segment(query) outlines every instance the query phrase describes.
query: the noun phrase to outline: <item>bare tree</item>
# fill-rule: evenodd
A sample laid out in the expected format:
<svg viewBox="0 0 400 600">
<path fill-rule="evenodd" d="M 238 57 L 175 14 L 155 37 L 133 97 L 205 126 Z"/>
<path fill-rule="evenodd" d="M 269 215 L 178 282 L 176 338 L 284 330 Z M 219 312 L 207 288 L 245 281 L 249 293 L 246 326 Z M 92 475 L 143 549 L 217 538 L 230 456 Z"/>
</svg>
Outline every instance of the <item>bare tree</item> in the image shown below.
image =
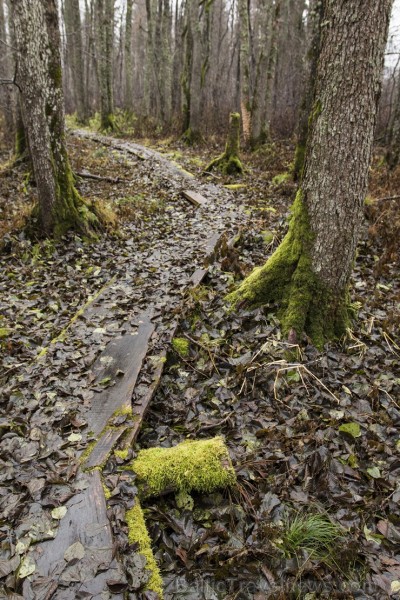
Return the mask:
<svg viewBox="0 0 400 600">
<path fill-rule="evenodd" d="M 67 154 L 65 136 L 59 27 L 56 0 L 20 0 L 12 3 L 18 66 L 18 77 L 17 81 L 21 95 L 22 114 L 29 143 L 29 148 L 38 192 L 39 204 L 38 216 L 41 230 L 44 234 L 59 236 L 72 229 L 88 233 L 91 228 L 90 222 L 94 223 L 97 219 L 80 197 L 73 185 L 73 177 Z"/>
<path fill-rule="evenodd" d="M 88 118 L 88 111 L 84 86 L 85 81 L 84 76 L 84 62 L 81 17 L 79 4 L 79 0 L 64 0 L 64 11 L 66 35 L 67 47 L 67 53 L 69 60 L 71 70 L 74 96 L 78 122 L 82 123 L 86 123 Z"/>
<path fill-rule="evenodd" d="M 7 35 L 7 29 L 5 9 L 5 4 L 4 0 L 0 0 L 0 80 L 2 80 L 2 85 L 0 85 L 0 109 L 4 116 L 5 129 L 4 130 L 7 141 L 11 143 L 15 132 L 15 119 L 14 121 L 15 104 L 14 91 L 12 82 L 14 77 L 14 71 L 12 55 L 12 45 L 11 40 Z M 9 84 L 5 83 L 7 81 L 11 82 Z"/>
<path fill-rule="evenodd" d="M 114 0 L 96 0 L 96 6 L 97 56 L 98 72 L 98 76 L 100 91 L 100 107 L 101 129 L 106 130 L 111 130 L 115 128 L 113 92 L 113 58 L 114 50 L 113 46 L 114 40 Z"/>
</svg>

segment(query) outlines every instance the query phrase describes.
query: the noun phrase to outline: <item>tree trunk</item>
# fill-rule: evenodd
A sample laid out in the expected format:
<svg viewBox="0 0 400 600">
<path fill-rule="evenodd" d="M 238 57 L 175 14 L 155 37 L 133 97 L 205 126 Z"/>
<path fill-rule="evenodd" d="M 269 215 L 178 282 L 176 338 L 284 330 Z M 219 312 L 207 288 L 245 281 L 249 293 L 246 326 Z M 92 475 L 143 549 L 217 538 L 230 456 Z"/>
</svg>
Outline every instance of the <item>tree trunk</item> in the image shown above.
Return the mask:
<svg viewBox="0 0 400 600">
<path fill-rule="evenodd" d="M 400 77 L 398 77 L 396 82 L 395 91 L 394 113 L 389 127 L 388 136 L 388 150 L 386 154 L 386 160 L 390 169 L 394 169 L 400 163 Z"/>
<path fill-rule="evenodd" d="M 250 6 L 250 0 L 238 0 L 239 22 L 239 39 L 240 43 L 239 58 L 239 75 L 238 80 L 240 83 L 240 101 L 244 140 L 246 143 L 250 140 L 251 132 L 251 119 L 250 115 L 251 111 L 250 76 Z"/>
<path fill-rule="evenodd" d="M 84 69 L 82 33 L 80 9 L 79 4 L 79 0 L 65 0 L 64 8 L 67 46 L 67 51 L 72 74 L 73 90 L 78 122 L 83 124 L 87 122 L 88 116 L 84 86 Z"/>
<path fill-rule="evenodd" d="M 125 33 L 124 55 L 125 59 L 124 61 L 125 77 L 124 102 L 125 109 L 128 113 L 132 113 L 133 107 L 133 76 L 132 53 L 132 10 L 133 0 L 127 0 L 126 14 Z"/>
<path fill-rule="evenodd" d="M 100 90 L 100 104 L 101 130 L 113 130 L 115 127 L 113 97 L 113 49 L 114 27 L 114 0 L 96 0 L 97 10 L 97 21 L 96 25 L 97 35 L 98 63 L 98 75 Z"/>
<path fill-rule="evenodd" d="M 240 140 L 240 113 L 231 113 L 230 116 L 228 136 L 224 153 L 215 159 L 206 167 L 205 172 L 209 172 L 216 168 L 220 170 L 225 174 L 235 174 L 243 172 L 243 166 L 240 160 L 239 154 Z"/>
<path fill-rule="evenodd" d="M 73 178 L 67 154 L 65 137 L 59 29 L 57 10 L 55 0 L 21 0 L 13 5 L 13 18 L 18 58 L 18 83 L 21 93 L 21 107 L 39 198 L 39 221 L 41 231 L 45 234 L 59 236 L 71 228 L 86 233 L 90 233 L 89 220 L 96 219 L 83 202 L 73 186 Z"/>
<path fill-rule="evenodd" d="M 310 47 L 308 54 L 309 70 L 306 86 L 301 106 L 298 127 L 298 134 L 295 155 L 293 175 L 295 181 L 299 180 L 302 172 L 304 161 L 308 130 L 308 121 L 314 101 L 317 69 L 321 43 L 321 27 L 324 20 L 324 13 L 326 0 L 315 0 L 311 6 L 310 15 L 312 33 L 312 37 Z"/>
<path fill-rule="evenodd" d="M 11 145 L 15 131 L 14 112 L 14 92 L 13 85 L 0 85 L 0 104 L 4 117 L 4 132 L 5 138 Z M 2 49 L 2 57 L 0 63 L 0 79 L 12 80 L 14 75 L 10 48 L 3 44 Z M 4 7 L 4 1 L 0 0 L 0 40 L 7 42 L 7 37 L 6 32 L 7 28 Z"/>
<path fill-rule="evenodd" d="M 282 325 L 285 332 L 308 333 L 317 346 L 321 347 L 325 339 L 331 339 L 343 334 L 349 322 L 348 285 L 361 225 L 378 99 L 379 95 L 385 45 L 392 0 L 351 0 L 339 3 L 334 0 L 326 0 L 325 23 L 317 72 L 314 107 L 311 116 L 302 181 L 293 207 L 288 233 L 279 247 L 263 267 L 255 270 L 229 298 L 237 304 L 241 299 L 254 306 L 275 301 L 281 304 Z"/>
</svg>

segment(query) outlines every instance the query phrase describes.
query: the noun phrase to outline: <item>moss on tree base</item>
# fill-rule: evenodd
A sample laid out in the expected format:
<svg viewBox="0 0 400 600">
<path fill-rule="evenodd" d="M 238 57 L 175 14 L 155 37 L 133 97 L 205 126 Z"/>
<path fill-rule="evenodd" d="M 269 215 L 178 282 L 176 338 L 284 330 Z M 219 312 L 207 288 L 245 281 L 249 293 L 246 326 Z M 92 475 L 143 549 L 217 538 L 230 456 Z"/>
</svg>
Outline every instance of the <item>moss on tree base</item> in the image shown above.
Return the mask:
<svg viewBox="0 0 400 600">
<path fill-rule="evenodd" d="M 255 269 L 242 283 L 237 290 L 228 295 L 227 299 L 235 306 L 242 303 L 248 306 L 259 306 L 269 303 L 276 303 L 280 304 L 279 315 L 284 333 L 288 334 L 293 329 L 299 336 L 304 332 L 310 336 L 316 346 L 321 348 L 326 340 L 338 338 L 344 334 L 350 322 L 350 313 L 346 289 L 342 294 L 335 294 L 324 285 L 313 271 L 309 248 L 313 237 L 309 224 L 307 212 L 302 199 L 302 193 L 300 189 L 294 202 L 288 232 L 280 245 L 264 266 Z"/>
<path fill-rule="evenodd" d="M 224 153 L 209 163 L 204 172 L 210 172 L 214 169 L 219 169 L 222 173 L 230 175 L 242 173 L 244 169 L 239 157 L 240 125 L 240 113 L 231 113 L 229 127 L 229 131 Z"/>
<path fill-rule="evenodd" d="M 218 169 L 224 174 L 232 175 L 237 174 L 243 173 L 243 166 L 238 156 L 228 156 L 225 152 L 215 159 L 206 167 L 205 172 L 210 172 L 214 169 Z"/>
</svg>

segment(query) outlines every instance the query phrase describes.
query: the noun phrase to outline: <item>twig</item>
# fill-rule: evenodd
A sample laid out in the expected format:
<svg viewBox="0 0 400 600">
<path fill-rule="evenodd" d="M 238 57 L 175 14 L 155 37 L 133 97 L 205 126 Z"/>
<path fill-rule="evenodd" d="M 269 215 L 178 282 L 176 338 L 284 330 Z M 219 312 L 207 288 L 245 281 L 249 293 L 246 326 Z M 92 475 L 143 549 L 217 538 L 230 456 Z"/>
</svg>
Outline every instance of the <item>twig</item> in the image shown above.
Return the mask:
<svg viewBox="0 0 400 600">
<path fill-rule="evenodd" d="M 400 199 L 400 195 L 393 195 L 395 196 L 390 196 L 384 197 L 377 199 L 373 200 L 376 202 L 387 201 L 399 200 Z"/>
<path fill-rule="evenodd" d="M 76 172 L 76 173 L 79 177 L 84 178 L 96 180 L 103 180 L 112 183 L 121 183 L 126 182 L 129 180 L 119 178 L 115 178 L 104 176 L 100 176 L 89 173 L 85 171 L 86 172 Z"/>
<path fill-rule="evenodd" d="M 217 422 L 202 426 L 200 426 L 197 430 L 197 432 L 212 429 L 220 426 L 229 420 L 229 418 L 235 414 L 235 411 L 231 411 L 226 417 L 221 420 Z"/>
<path fill-rule="evenodd" d="M 221 374 L 215 363 L 214 359 L 209 348 L 205 345 L 198 341 L 190 337 L 187 333 L 182 334 L 190 341 L 198 346 L 207 352 L 209 356 L 214 368 L 219 375 Z"/>
</svg>

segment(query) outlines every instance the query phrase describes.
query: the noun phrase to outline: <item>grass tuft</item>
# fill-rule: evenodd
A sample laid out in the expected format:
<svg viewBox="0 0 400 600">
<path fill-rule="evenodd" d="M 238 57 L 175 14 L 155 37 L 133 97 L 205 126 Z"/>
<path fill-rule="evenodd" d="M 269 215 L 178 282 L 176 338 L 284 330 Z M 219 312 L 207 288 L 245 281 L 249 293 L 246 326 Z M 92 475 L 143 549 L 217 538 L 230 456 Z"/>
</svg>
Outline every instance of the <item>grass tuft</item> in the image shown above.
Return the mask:
<svg viewBox="0 0 400 600">
<path fill-rule="evenodd" d="M 334 543 L 342 537 L 342 532 L 338 525 L 332 522 L 328 516 L 319 513 L 313 514 L 307 513 L 299 514 L 287 522 L 280 543 L 281 548 L 286 557 L 296 556 L 299 552 L 304 551 L 312 558 L 323 560 L 332 555 Z"/>
</svg>

